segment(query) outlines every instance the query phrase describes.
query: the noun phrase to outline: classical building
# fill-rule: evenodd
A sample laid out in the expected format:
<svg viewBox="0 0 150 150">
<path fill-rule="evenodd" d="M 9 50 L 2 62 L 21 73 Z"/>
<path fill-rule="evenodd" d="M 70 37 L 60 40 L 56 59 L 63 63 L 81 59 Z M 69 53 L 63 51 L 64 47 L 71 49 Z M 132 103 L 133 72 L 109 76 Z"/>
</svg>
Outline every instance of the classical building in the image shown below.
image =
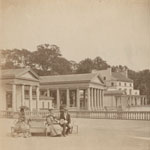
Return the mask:
<svg viewBox="0 0 150 150">
<path fill-rule="evenodd" d="M 140 95 L 140 94 L 139 90 L 135 90 L 133 80 L 132 81 L 129 77 L 128 79 L 128 74 L 127 70 L 120 72 L 112 72 L 111 68 L 106 69 L 108 70 L 92 71 L 100 73 L 106 85 L 107 89 L 104 94 L 104 106 L 109 107 L 116 107 L 121 106 L 124 108 L 130 107 L 133 106 L 137 106 L 146 105 L 147 103 L 147 97 L 144 95 Z"/>
<path fill-rule="evenodd" d="M 58 109 L 59 109 L 61 105 L 66 105 L 69 109 L 78 110 L 99 110 L 103 108 L 104 98 L 104 93 L 105 85 L 99 73 L 79 74 L 66 75 L 44 76 L 39 76 L 34 72 L 30 69 L 9 69 L 7 70 L 1 70 L 0 83 L 0 110 L 7 110 L 18 111 L 21 106 L 25 106 L 29 107 L 31 111 L 36 111 L 49 108 L 53 106 Z"/>
<path fill-rule="evenodd" d="M 50 96 L 49 98 L 45 97 L 41 97 L 39 93 L 39 89 L 40 85 L 39 80 L 39 76 L 34 72 L 30 69 L 9 69 L 7 70 L 1 70 L 0 81 L 0 110 L 4 110 L 17 111 L 19 110 L 20 106 L 28 106 L 31 111 L 38 110 L 44 107 L 42 106 L 44 105 L 50 107 L 51 104 L 52 106 L 52 99 Z"/>
<path fill-rule="evenodd" d="M 87 74 L 79 74 L 65 75 L 45 76 L 40 77 L 40 90 L 44 92 L 42 93 L 47 93 L 47 96 L 50 96 L 54 98 L 53 102 L 54 106 L 54 107 L 58 108 L 61 106 L 59 105 L 64 105 L 68 107 L 69 109 L 82 110 L 80 109 L 89 110 L 100 110 L 103 106 L 103 98 L 105 86 L 104 83 L 99 74 L 95 73 L 89 73 Z"/>
</svg>

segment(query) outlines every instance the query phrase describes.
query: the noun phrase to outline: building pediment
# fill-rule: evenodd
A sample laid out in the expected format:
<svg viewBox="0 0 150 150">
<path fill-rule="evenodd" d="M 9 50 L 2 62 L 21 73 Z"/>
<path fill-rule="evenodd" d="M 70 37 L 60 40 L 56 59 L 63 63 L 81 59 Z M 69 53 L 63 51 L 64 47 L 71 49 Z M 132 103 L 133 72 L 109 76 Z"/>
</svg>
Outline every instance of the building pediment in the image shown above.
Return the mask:
<svg viewBox="0 0 150 150">
<path fill-rule="evenodd" d="M 29 71 L 30 72 L 27 72 L 22 75 L 18 76 L 20 78 L 25 78 L 31 80 L 38 80 L 38 78 L 33 74 Z"/>
<path fill-rule="evenodd" d="M 20 78 L 20 79 L 35 80 L 39 80 L 39 78 L 37 74 L 29 68 L 25 68 L 21 69 L 14 69 L 2 70 L 2 73 L 1 78 L 4 79 L 16 79 Z"/>
<path fill-rule="evenodd" d="M 104 82 L 101 76 L 99 75 L 101 74 L 96 74 L 91 80 L 91 82 L 104 85 Z"/>
</svg>

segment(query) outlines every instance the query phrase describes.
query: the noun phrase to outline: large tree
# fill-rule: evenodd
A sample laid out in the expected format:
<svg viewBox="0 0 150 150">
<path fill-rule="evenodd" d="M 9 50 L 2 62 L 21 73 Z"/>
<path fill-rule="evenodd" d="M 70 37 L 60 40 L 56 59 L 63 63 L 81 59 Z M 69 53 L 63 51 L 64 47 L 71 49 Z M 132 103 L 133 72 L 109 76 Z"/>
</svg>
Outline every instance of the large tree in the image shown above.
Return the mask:
<svg viewBox="0 0 150 150">
<path fill-rule="evenodd" d="M 57 57 L 53 62 L 52 67 L 52 71 L 51 69 L 52 73 L 53 74 L 71 74 L 72 72 L 71 63 L 66 59 L 62 57 Z"/>
<path fill-rule="evenodd" d="M 137 72 L 129 69 L 128 72 L 129 78 L 131 78 L 134 82 L 134 87 L 135 89 L 139 89 L 140 90 L 140 94 L 143 95 L 147 95 L 148 97 L 149 103 L 150 105 L 150 70 L 146 69 L 148 70 L 145 70 Z"/>
<path fill-rule="evenodd" d="M 76 73 L 90 73 L 92 71 L 93 67 L 93 61 L 89 58 L 87 58 L 79 62 Z"/>
<path fill-rule="evenodd" d="M 98 56 L 99 57 L 96 57 L 93 61 L 93 68 L 97 70 L 103 70 L 109 68 L 107 67 L 111 67 L 107 64 L 107 62 L 102 59 L 102 58 Z"/>
<path fill-rule="evenodd" d="M 106 69 L 110 66 L 105 62 L 107 61 L 105 61 L 100 57 L 99 56 L 94 59 L 93 60 L 89 58 L 83 59 L 85 60 L 80 61 L 77 67 L 77 71 L 75 72 L 80 73 L 88 73 L 92 72 L 92 70 L 96 69 L 97 70 L 101 70 Z"/>
<path fill-rule="evenodd" d="M 56 59 L 61 56 L 60 50 L 58 46 L 54 45 L 44 44 L 37 46 L 37 51 L 33 52 L 32 55 L 32 67 L 36 69 L 41 70 L 44 72 L 51 71 L 53 63 L 55 60 Z"/>
<path fill-rule="evenodd" d="M 1 55 L 1 65 L 2 69 L 7 69 L 20 68 L 25 67 L 30 65 L 30 62 L 31 52 L 25 49 L 20 50 L 18 49 L 13 49 L 11 50 L 2 50 L 0 51 Z"/>
</svg>

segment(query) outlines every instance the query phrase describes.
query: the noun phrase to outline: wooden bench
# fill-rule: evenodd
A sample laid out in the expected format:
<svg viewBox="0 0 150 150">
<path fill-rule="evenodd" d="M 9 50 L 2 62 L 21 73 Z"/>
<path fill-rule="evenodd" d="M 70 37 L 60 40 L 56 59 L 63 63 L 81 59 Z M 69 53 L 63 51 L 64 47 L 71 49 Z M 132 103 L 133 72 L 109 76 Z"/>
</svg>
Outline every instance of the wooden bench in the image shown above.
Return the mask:
<svg viewBox="0 0 150 150">
<path fill-rule="evenodd" d="M 36 135 L 38 134 L 47 136 L 46 135 L 48 134 L 46 132 L 45 119 L 31 119 L 30 124 L 29 122 L 30 126 L 30 131 L 31 135 L 37 134 Z"/>
<path fill-rule="evenodd" d="M 31 119 L 31 121 L 29 123 L 29 127 L 30 127 L 29 131 L 31 135 L 42 135 L 47 136 L 46 123 L 45 119 L 43 118 L 37 118 L 35 119 Z M 70 131 L 70 134 L 75 133 L 77 134 L 78 132 L 78 125 L 76 125 L 73 121 L 72 123 L 72 127 Z M 14 127 L 11 127 L 11 132 L 15 131 L 14 130 Z M 58 124 L 57 122 L 56 124 Z"/>
<path fill-rule="evenodd" d="M 46 126 L 46 122 L 45 119 L 32 119 L 30 123 L 30 131 L 32 135 L 35 134 L 45 134 L 43 135 L 47 136 Z M 78 129 L 79 131 L 78 125 L 74 123 L 76 122 L 72 121 L 72 127 L 70 131 L 70 135 L 71 134 L 73 133 L 78 134 Z M 54 124 L 58 124 L 60 123 L 56 123 Z"/>
</svg>

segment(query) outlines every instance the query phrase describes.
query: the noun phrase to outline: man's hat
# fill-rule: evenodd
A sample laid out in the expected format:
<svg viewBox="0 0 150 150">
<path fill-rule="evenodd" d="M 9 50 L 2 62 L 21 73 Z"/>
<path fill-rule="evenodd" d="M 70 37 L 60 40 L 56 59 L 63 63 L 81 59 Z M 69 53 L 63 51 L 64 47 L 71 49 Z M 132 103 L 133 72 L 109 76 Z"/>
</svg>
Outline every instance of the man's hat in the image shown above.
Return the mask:
<svg viewBox="0 0 150 150">
<path fill-rule="evenodd" d="M 49 111 L 54 110 L 54 108 L 52 107 L 47 110 Z"/>
</svg>

